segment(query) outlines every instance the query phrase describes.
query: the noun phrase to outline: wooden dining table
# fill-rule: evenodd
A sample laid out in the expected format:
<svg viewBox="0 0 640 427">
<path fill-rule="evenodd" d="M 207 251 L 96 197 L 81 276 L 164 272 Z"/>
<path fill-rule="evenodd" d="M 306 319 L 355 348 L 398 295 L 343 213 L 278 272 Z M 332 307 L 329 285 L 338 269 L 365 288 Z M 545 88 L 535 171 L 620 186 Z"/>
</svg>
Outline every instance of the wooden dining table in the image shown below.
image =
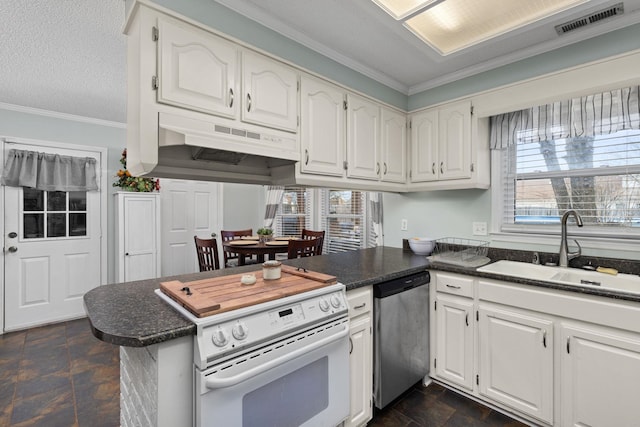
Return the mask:
<svg viewBox="0 0 640 427">
<path fill-rule="evenodd" d="M 275 259 L 276 254 L 281 253 L 288 253 L 288 241 L 292 238 L 282 239 L 275 238 L 277 239 L 266 242 L 260 242 L 256 240 L 239 239 L 223 242 L 223 247 L 225 251 L 238 254 L 238 266 L 242 266 L 245 265 L 246 257 L 256 255 L 259 262 L 264 262 L 266 254 L 271 261 Z"/>
</svg>

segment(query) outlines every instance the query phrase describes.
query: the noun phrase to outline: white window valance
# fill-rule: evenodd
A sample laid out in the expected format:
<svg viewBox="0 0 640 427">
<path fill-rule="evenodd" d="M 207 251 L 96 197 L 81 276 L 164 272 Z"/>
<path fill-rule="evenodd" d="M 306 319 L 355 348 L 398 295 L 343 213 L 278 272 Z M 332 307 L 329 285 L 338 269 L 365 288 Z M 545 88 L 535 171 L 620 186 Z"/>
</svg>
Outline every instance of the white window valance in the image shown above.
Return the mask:
<svg viewBox="0 0 640 427">
<path fill-rule="evenodd" d="M 94 191 L 98 190 L 96 169 L 97 163 L 96 159 L 89 157 L 75 157 L 24 150 L 10 149 L 8 154 L 2 175 L 2 185 L 33 188 L 48 191 Z"/>
<path fill-rule="evenodd" d="M 492 116 L 490 120 L 491 136 L 491 149 L 502 149 L 519 142 L 525 142 L 548 141 L 566 138 L 587 137 L 609 134 L 628 129 L 640 129 L 640 86 L 624 88 L 553 103 L 513 112 Z"/>
</svg>

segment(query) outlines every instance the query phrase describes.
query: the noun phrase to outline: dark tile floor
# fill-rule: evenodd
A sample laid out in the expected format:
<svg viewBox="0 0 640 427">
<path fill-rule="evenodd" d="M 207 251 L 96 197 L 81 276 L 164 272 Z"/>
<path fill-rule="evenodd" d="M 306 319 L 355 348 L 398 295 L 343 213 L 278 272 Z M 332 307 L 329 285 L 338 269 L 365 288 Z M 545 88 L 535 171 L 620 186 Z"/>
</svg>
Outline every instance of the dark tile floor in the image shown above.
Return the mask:
<svg viewBox="0 0 640 427">
<path fill-rule="evenodd" d="M 0 426 L 30 426 L 63 427 L 69 426 L 114 427 L 119 425 L 119 348 L 96 339 L 92 334 L 87 318 L 68 322 L 0 335 Z M 377 411 L 369 426 L 374 427 L 441 427 L 519 427 L 524 425 L 499 413 L 434 384 L 425 388 L 421 384 L 417 384 L 383 411 Z"/>
<path fill-rule="evenodd" d="M 367 427 L 504 427 L 524 427 L 527 426 L 498 412 L 449 390 L 437 384 L 433 383 L 426 387 L 419 383 L 383 410 L 374 412 L 374 418 Z"/>
<path fill-rule="evenodd" d="M 87 318 L 78 320 L 0 335 L 0 426 L 43 426 L 52 427 L 75 426 L 119 426 L 119 348 L 96 339 L 91 332 Z"/>
</svg>

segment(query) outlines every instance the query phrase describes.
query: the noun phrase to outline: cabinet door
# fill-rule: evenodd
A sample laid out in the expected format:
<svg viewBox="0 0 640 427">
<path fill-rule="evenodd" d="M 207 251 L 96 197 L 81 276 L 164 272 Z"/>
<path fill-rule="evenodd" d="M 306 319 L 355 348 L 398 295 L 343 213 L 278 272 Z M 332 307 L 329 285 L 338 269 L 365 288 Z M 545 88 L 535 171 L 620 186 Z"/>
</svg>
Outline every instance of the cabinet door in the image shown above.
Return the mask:
<svg viewBox="0 0 640 427">
<path fill-rule="evenodd" d="M 562 327 L 561 370 L 562 374 L 561 403 L 562 426 L 589 426 L 596 427 L 619 426 L 638 426 L 640 418 L 640 406 L 637 401 L 640 394 L 640 340 L 635 336 L 607 328 L 590 325 L 577 325 Z"/>
<path fill-rule="evenodd" d="M 345 426 L 356 426 L 365 425 L 372 417 L 372 352 L 371 319 L 370 315 L 366 314 L 351 320 L 350 329 L 350 342 L 351 346 L 350 357 L 350 418 L 346 421 Z"/>
<path fill-rule="evenodd" d="M 236 79 L 238 55 L 236 48 L 230 43 L 202 30 L 192 27 L 188 27 L 176 21 L 165 18 L 159 18 L 158 23 L 159 34 L 158 45 L 158 75 L 160 83 L 157 92 L 158 102 L 227 117 L 234 117 L 238 103 L 235 97 L 237 96 Z"/>
<path fill-rule="evenodd" d="M 473 355 L 474 351 L 473 340 L 473 300 L 453 296 L 443 295 L 438 293 L 436 297 L 435 309 L 436 317 L 436 347 L 435 352 L 436 356 L 435 367 L 437 376 L 447 381 L 470 390 L 473 388 Z"/>
<path fill-rule="evenodd" d="M 344 174 L 345 146 L 346 135 L 344 102 L 345 98 L 344 91 L 336 87 L 304 75 L 301 79 L 301 140 L 302 156 L 301 171 L 307 173 L 316 173 L 326 175 L 342 176 Z"/>
<path fill-rule="evenodd" d="M 382 150 L 382 168 L 381 175 L 383 181 L 405 183 L 406 180 L 407 136 L 406 115 L 402 114 L 386 108 L 382 108 L 381 122 L 382 126 L 381 144 Z"/>
<path fill-rule="evenodd" d="M 439 138 L 438 155 L 439 161 L 438 165 L 439 179 L 443 180 L 471 178 L 471 105 L 470 101 L 466 101 L 449 105 L 439 109 L 438 116 L 438 132 Z"/>
<path fill-rule="evenodd" d="M 119 272 L 119 280 L 123 282 L 155 278 L 159 276 L 158 254 L 159 210 L 158 194 L 128 194 L 118 193 L 120 210 L 118 216 L 121 243 L 118 255 L 122 267 Z"/>
<path fill-rule="evenodd" d="M 244 50 L 242 56 L 243 81 L 242 79 L 243 93 L 242 120 L 251 123 L 293 132 L 297 132 L 298 110 L 297 94 L 298 90 L 298 75 L 293 69 L 259 54 Z"/>
<path fill-rule="evenodd" d="M 552 424 L 553 414 L 553 324 L 550 320 L 534 316 L 527 312 L 499 309 L 480 305 L 479 310 L 479 391 L 482 395 L 546 422 Z"/>
<path fill-rule="evenodd" d="M 438 170 L 439 166 L 438 157 L 438 111 L 434 109 L 415 114 L 411 119 L 411 151 L 410 178 L 411 182 L 421 182 L 434 181 L 438 179 Z"/>
<path fill-rule="evenodd" d="M 380 126 L 380 109 L 378 105 L 365 99 L 352 94 L 347 94 L 347 154 L 348 162 L 347 177 L 356 178 L 378 180 L 381 167 L 379 160 Z"/>
</svg>

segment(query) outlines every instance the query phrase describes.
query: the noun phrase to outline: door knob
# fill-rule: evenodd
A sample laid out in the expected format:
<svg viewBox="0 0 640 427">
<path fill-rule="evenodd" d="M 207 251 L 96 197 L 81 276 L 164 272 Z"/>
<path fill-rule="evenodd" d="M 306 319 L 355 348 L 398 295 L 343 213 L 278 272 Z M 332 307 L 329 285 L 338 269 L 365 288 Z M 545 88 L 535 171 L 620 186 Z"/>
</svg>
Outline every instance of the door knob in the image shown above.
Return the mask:
<svg viewBox="0 0 640 427">
<path fill-rule="evenodd" d="M 15 238 L 17 237 L 17 233 L 15 232 L 10 232 L 9 234 L 8 232 L 8 237 L 11 238 Z"/>
<path fill-rule="evenodd" d="M 18 251 L 17 247 L 13 246 L 11 246 L 8 248 L 8 252 L 10 253 L 14 253 Z"/>
</svg>

